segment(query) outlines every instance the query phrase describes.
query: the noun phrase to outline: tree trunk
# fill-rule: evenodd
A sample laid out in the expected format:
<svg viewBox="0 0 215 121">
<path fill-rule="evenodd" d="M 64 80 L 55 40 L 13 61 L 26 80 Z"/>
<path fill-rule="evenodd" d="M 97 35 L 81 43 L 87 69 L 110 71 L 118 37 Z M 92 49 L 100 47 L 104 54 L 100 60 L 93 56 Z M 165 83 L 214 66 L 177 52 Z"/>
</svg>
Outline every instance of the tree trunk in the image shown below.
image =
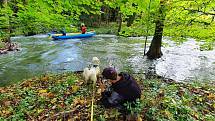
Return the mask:
<svg viewBox="0 0 215 121">
<path fill-rule="evenodd" d="M 118 34 L 119 35 L 120 30 L 121 32 L 122 20 L 122 13 L 119 13 L 119 21 Z"/>
<path fill-rule="evenodd" d="M 161 47 L 162 40 L 163 26 L 163 22 L 159 20 L 156 22 L 156 26 L 154 36 L 151 43 L 149 50 L 146 54 L 147 55 L 149 59 L 153 59 L 160 58 L 162 56 Z"/>
<path fill-rule="evenodd" d="M 159 58 L 163 55 L 161 51 L 162 36 L 163 32 L 165 17 L 166 16 L 164 10 L 164 2 L 162 1 L 161 0 L 160 5 L 158 17 L 155 24 L 156 24 L 154 35 L 154 36 L 151 43 L 150 47 L 147 53 L 146 54 L 149 59 L 155 59 Z"/>
<path fill-rule="evenodd" d="M 99 22 L 99 27 L 101 27 L 101 18 L 102 14 L 101 16 L 102 12 L 99 16 L 99 20 L 98 24 Z"/>
<path fill-rule="evenodd" d="M 112 22 L 116 22 L 118 13 L 118 9 L 111 9 L 110 21 Z"/>
<path fill-rule="evenodd" d="M 107 12 L 106 17 L 106 25 L 109 25 L 109 18 L 110 14 L 110 10 L 109 6 L 106 10 L 106 14 Z"/>
<path fill-rule="evenodd" d="M 133 15 L 129 15 L 129 17 L 127 21 L 127 27 L 130 27 L 133 23 L 135 19 L 136 15 L 136 13 L 133 13 Z"/>
</svg>

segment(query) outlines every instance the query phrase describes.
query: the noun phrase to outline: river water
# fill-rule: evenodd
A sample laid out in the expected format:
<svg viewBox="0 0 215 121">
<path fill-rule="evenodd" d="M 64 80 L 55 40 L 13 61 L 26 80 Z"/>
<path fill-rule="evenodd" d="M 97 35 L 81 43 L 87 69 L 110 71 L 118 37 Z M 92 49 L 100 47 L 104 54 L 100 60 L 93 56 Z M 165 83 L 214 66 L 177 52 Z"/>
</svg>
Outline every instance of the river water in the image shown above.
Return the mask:
<svg viewBox="0 0 215 121">
<path fill-rule="evenodd" d="M 20 44 L 20 51 L 8 52 L 10 54 L 0 55 L 0 86 L 2 86 L 14 83 L 24 79 L 40 75 L 46 73 L 60 73 L 68 71 L 80 71 L 91 63 L 92 57 L 97 56 L 101 61 L 101 69 L 110 65 L 114 65 L 118 71 L 126 71 L 135 74 L 142 74 L 152 72 L 165 77 L 173 79 L 177 81 L 215 81 L 215 50 L 209 51 L 200 51 L 199 47 L 199 43 L 191 39 L 179 45 L 171 41 L 167 38 L 162 39 L 166 46 L 162 48 L 163 56 L 159 59 L 152 61 L 143 56 L 144 46 L 144 37 L 137 37 L 125 38 L 112 35 L 97 35 L 96 37 L 85 39 L 73 39 L 54 41 L 50 40 L 46 35 L 35 35 L 37 36 L 25 37 L 13 37 L 12 41 Z M 147 45 L 147 49 L 150 44 L 149 42 Z"/>
</svg>

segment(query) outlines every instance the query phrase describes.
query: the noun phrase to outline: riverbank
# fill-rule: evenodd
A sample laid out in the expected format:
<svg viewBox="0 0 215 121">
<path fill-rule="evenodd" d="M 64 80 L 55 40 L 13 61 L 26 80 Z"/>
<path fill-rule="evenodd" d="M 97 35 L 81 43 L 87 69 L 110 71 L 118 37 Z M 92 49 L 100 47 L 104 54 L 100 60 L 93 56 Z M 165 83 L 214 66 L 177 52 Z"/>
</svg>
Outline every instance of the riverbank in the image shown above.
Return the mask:
<svg viewBox="0 0 215 121">
<path fill-rule="evenodd" d="M 67 73 L 56 75 L 48 74 L 26 80 L 23 82 L 18 84 L 0 88 L 0 119 L 9 120 L 32 120 L 63 119 L 67 120 L 71 118 L 75 120 L 90 120 L 91 109 L 92 85 L 86 85 L 80 75 L 81 74 Z M 143 93 L 136 109 L 128 108 L 133 112 L 137 112 L 143 120 L 202 120 L 213 121 L 215 118 L 215 85 L 204 83 L 199 83 L 193 82 L 188 84 L 171 82 L 165 82 L 160 79 L 155 79 L 145 80 L 137 79 L 140 85 Z M 94 110 L 94 120 L 121 120 L 123 115 L 114 109 L 105 109 L 96 103 L 101 94 L 96 91 Z"/>
<path fill-rule="evenodd" d="M 7 54 L 9 50 L 10 51 L 18 51 L 19 49 L 18 48 L 18 44 L 16 43 L 2 42 L 0 42 L 0 55 L 3 54 Z"/>
</svg>

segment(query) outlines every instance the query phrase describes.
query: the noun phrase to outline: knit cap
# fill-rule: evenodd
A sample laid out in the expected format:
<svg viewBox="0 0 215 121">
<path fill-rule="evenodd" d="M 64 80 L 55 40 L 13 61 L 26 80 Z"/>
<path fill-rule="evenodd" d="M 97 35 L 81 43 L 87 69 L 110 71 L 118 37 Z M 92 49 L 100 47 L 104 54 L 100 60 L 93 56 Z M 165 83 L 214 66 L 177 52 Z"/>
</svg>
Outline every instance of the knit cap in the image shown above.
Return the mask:
<svg viewBox="0 0 215 121">
<path fill-rule="evenodd" d="M 103 77 L 106 79 L 116 80 L 117 78 L 117 70 L 116 72 L 115 68 L 111 67 L 108 67 L 104 69 L 102 73 Z"/>
</svg>

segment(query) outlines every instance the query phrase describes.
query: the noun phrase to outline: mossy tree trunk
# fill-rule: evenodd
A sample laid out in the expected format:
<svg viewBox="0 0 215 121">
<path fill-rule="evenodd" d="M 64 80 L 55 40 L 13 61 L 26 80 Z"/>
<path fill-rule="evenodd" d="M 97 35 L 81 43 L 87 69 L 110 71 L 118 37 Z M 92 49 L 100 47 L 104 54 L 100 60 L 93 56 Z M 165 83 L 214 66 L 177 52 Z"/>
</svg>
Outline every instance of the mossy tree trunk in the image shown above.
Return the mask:
<svg viewBox="0 0 215 121">
<path fill-rule="evenodd" d="M 122 13 L 119 13 L 119 21 L 118 32 L 118 36 L 120 31 L 121 31 L 122 23 Z"/>
<path fill-rule="evenodd" d="M 155 23 L 156 25 L 153 39 L 152 40 L 150 47 L 147 53 L 146 54 L 149 59 L 155 59 L 159 58 L 163 55 L 161 49 L 162 39 L 164 24 L 166 14 L 165 13 L 165 6 L 164 1 L 161 0 L 160 2 L 160 6 L 158 15 L 157 19 Z"/>
</svg>

